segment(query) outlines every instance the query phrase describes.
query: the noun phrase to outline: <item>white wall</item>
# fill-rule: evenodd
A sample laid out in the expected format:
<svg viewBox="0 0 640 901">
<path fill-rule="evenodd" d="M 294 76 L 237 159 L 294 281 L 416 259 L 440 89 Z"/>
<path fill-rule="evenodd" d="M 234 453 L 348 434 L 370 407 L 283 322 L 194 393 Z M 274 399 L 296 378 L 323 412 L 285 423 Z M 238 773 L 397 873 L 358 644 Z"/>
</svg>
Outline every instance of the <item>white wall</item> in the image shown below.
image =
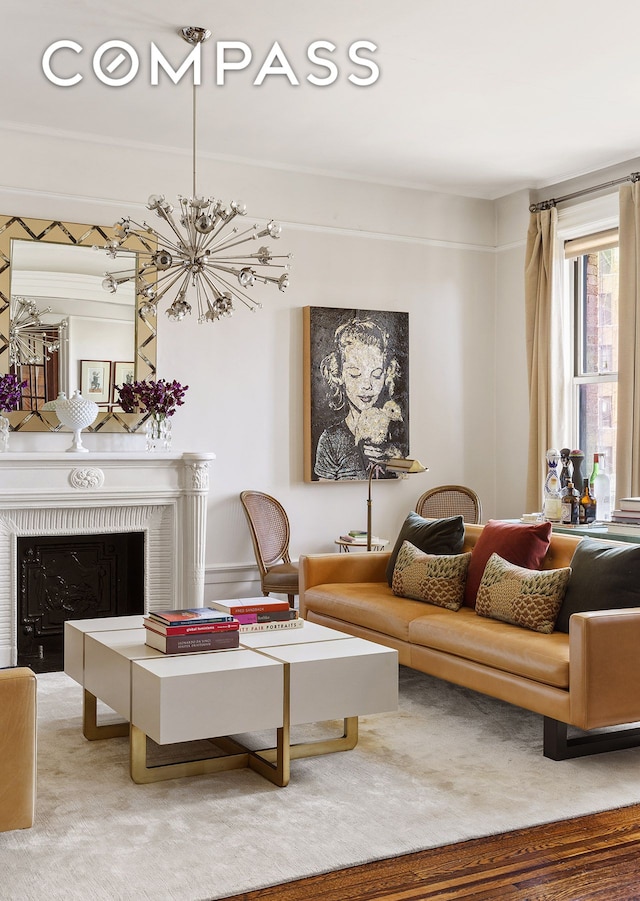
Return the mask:
<svg viewBox="0 0 640 901">
<path fill-rule="evenodd" d="M 247 203 L 249 218 L 276 218 L 285 226 L 279 249 L 295 253 L 289 292 L 263 291 L 264 310 L 254 315 L 239 309 L 229 321 L 200 326 L 194 318 L 184 323 L 159 322 L 158 375 L 190 384 L 185 405 L 173 416 L 174 449 L 216 452 L 211 471 L 207 560 L 210 595 L 254 593 L 251 544 L 237 495 L 244 487 L 265 490 L 280 498 L 291 516 L 293 553 L 333 551 L 333 538 L 346 529 L 364 526 L 366 519 L 366 487 L 363 483 L 309 484 L 303 483 L 302 306 L 309 305 L 408 310 L 410 314 L 410 451 L 431 469 L 398 483 L 373 484 L 373 531 L 392 538 L 419 495 L 429 487 L 453 481 L 471 485 L 482 495 L 486 516 L 504 515 L 510 486 L 495 480 L 500 450 L 497 437 L 507 425 L 496 385 L 508 376 L 518 394 L 520 337 L 508 339 L 509 320 L 496 316 L 496 265 L 515 282 L 518 248 L 495 253 L 495 204 L 491 202 L 204 160 L 199 163 L 199 190 Z M 189 157 L 123 147 L 118 155 L 110 148 L 0 130 L 4 161 L 0 213 L 110 224 L 123 214 L 146 215 L 142 207 L 149 193 L 162 191 L 169 198 L 190 190 Z M 69 441 L 66 435 L 11 435 L 12 450 L 62 450 Z M 98 450 L 119 446 L 141 450 L 141 437 L 88 435 L 83 443 Z M 498 310 L 508 306 L 506 294 L 498 294 Z M 508 355 L 503 354 L 503 339 L 509 343 Z"/>
</svg>

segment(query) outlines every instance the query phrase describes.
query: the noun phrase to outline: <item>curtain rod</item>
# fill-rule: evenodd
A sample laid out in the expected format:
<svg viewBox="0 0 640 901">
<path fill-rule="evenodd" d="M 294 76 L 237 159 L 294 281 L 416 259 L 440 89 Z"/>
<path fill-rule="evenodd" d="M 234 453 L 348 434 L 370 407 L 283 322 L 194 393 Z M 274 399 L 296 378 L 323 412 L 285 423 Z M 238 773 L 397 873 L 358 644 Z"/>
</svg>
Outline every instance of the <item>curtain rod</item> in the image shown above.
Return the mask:
<svg viewBox="0 0 640 901">
<path fill-rule="evenodd" d="M 633 183 L 640 181 L 640 172 L 634 172 L 627 176 L 571 193 L 558 198 L 551 199 L 530 205 L 529 209 L 531 213 L 539 212 L 544 210 L 548 210 L 554 207 L 558 204 L 584 195 L 621 184 L 629 181 Z"/>
</svg>

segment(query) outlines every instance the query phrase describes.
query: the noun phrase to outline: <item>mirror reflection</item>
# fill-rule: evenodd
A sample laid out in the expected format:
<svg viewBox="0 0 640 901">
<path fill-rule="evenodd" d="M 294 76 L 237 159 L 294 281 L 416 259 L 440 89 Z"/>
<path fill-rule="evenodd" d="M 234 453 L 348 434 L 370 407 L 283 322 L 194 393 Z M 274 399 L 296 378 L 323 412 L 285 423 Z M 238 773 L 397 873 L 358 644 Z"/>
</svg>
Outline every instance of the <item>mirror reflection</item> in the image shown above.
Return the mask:
<svg viewBox="0 0 640 901">
<path fill-rule="evenodd" d="M 105 253 L 93 248 L 14 239 L 11 243 L 10 359 L 11 369 L 28 385 L 23 391 L 22 410 L 46 409 L 45 404 L 55 400 L 61 390 L 69 397 L 77 387 L 106 410 L 117 406 L 116 384 L 133 379 L 135 355 L 135 291 L 132 283 L 122 285 L 117 294 L 107 293 L 102 285 L 106 273 L 122 268 L 122 262 L 109 259 Z M 135 266 L 135 254 L 131 253 L 131 267 Z"/>
<path fill-rule="evenodd" d="M 124 413 L 114 400 L 113 386 L 129 380 L 156 379 L 156 317 L 141 306 L 142 294 L 114 295 L 101 286 L 107 272 L 122 268 L 122 259 L 115 265 L 103 248 L 115 238 L 114 228 L 107 226 L 0 215 L 0 375 L 24 366 L 29 386 L 20 409 L 6 414 L 14 431 L 35 432 L 58 431 L 62 427 L 51 407 L 60 390 L 70 394 L 78 387 L 100 405 L 98 416 L 88 432 L 137 432 L 147 415 Z M 133 267 L 140 251 L 153 252 L 154 242 L 146 233 L 133 232 L 126 238 L 125 249 L 131 251 Z"/>
</svg>

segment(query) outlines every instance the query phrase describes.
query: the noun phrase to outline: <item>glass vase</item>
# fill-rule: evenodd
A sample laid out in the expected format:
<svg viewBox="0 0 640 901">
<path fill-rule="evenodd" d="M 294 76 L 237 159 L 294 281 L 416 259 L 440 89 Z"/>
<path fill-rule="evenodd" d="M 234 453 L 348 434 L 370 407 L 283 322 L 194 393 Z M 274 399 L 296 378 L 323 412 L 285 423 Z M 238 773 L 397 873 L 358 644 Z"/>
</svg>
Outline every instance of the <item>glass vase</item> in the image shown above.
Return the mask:
<svg viewBox="0 0 640 901">
<path fill-rule="evenodd" d="M 10 424 L 8 418 L 0 414 L 0 452 L 4 452 L 8 451 L 9 440 Z"/>
<path fill-rule="evenodd" d="M 171 444 L 171 420 L 163 414 L 151 413 L 146 424 L 146 449 L 150 452 L 156 452 L 169 451 Z"/>
</svg>

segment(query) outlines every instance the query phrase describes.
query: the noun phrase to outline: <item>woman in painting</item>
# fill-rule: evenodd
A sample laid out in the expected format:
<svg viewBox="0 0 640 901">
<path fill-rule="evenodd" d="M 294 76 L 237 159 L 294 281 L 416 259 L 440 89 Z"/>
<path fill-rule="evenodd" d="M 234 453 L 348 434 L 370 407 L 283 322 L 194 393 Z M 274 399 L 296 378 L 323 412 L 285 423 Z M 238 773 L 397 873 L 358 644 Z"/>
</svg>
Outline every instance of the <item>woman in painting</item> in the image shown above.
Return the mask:
<svg viewBox="0 0 640 901">
<path fill-rule="evenodd" d="M 317 478 L 327 480 L 368 479 L 370 467 L 402 454 L 394 442 L 396 424 L 403 422 L 400 406 L 393 399 L 395 382 L 399 374 L 399 366 L 389 347 L 389 336 L 385 329 L 371 319 L 354 318 L 338 327 L 334 335 L 334 349 L 322 360 L 320 367 L 327 389 L 327 398 L 330 409 L 346 414 L 335 423 L 324 429 L 318 440 L 314 470 Z M 381 467 L 378 474 L 384 476 L 384 471 Z"/>
</svg>

